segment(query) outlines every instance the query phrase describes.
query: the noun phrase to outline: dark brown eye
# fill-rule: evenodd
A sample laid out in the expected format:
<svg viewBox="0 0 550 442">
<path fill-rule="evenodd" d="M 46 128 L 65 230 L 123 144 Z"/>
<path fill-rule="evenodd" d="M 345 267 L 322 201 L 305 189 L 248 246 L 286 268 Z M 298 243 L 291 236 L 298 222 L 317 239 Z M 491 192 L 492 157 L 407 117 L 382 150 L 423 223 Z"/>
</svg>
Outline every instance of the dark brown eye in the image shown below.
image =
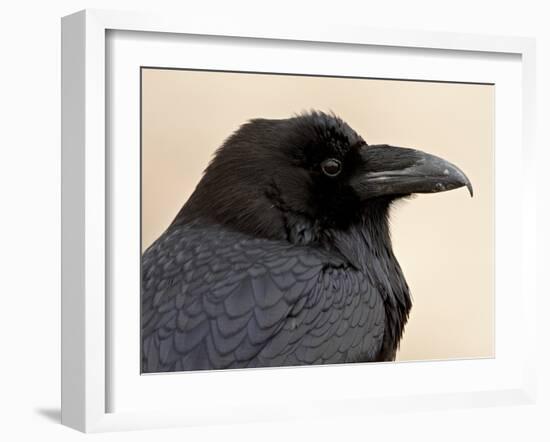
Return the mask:
<svg viewBox="0 0 550 442">
<path fill-rule="evenodd" d="M 321 165 L 322 170 L 326 176 L 334 177 L 338 175 L 341 171 L 342 167 L 342 165 L 340 161 L 336 159 L 326 159 Z"/>
</svg>

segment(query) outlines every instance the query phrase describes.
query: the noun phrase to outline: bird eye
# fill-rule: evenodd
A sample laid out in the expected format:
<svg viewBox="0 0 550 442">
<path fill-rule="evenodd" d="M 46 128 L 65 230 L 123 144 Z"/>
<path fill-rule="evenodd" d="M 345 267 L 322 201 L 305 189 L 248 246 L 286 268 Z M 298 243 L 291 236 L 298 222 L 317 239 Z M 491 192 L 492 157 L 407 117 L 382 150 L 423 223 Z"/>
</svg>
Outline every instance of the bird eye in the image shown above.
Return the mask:
<svg viewBox="0 0 550 442">
<path fill-rule="evenodd" d="M 342 167 L 342 165 L 340 161 L 336 159 L 326 159 L 321 165 L 322 170 L 326 176 L 334 177 L 338 175 L 341 171 Z"/>
</svg>

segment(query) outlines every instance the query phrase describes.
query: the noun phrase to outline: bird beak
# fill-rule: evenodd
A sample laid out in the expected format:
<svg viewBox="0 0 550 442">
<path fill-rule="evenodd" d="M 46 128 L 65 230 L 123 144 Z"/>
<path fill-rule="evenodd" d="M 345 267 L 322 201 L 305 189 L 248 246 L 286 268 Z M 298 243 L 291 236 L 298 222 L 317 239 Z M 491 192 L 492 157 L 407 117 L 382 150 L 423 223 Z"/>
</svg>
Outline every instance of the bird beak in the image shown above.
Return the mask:
<svg viewBox="0 0 550 442">
<path fill-rule="evenodd" d="M 364 170 L 351 183 L 362 199 L 384 196 L 398 196 L 416 193 L 433 193 L 451 190 L 466 186 L 471 196 L 473 197 L 473 188 L 467 176 L 456 166 L 441 158 L 418 150 L 385 145 L 372 145 L 363 147 L 361 154 Z"/>
</svg>

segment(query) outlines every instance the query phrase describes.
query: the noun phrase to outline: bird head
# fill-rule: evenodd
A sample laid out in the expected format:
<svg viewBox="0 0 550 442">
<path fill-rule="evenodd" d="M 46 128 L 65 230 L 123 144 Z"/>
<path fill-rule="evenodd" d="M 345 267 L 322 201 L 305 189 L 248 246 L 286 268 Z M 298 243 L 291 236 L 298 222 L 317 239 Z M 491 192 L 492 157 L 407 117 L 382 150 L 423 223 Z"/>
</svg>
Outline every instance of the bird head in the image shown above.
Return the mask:
<svg viewBox="0 0 550 442">
<path fill-rule="evenodd" d="M 175 221 L 197 219 L 221 224 L 249 234 L 271 238 L 286 239 L 300 231 L 301 242 L 315 241 L 316 233 L 328 229 L 345 229 L 395 200 L 412 194 L 442 192 L 466 186 L 472 195 L 472 186 L 468 178 L 458 167 L 439 157 L 414 149 L 385 145 L 370 145 L 346 123 L 336 116 L 318 112 L 313 112 L 286 119 L 277 120 L 255 119 L 245 124 L 219 148 L 190 199 L 179 213 Z"/>
</svg>

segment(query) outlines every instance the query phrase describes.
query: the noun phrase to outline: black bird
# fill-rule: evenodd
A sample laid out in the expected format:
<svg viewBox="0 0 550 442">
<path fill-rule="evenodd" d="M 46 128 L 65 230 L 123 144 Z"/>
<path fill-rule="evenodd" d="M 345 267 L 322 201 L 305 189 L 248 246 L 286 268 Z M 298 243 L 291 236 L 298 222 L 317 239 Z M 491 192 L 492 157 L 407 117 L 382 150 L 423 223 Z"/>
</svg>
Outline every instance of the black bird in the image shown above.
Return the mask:
<svg viewBox="0 0 550 442">
<path fill-rule="evenodd" d="M 388 211 L 393 201 L 414 193 L 438 192 L 467 186 L 472 195 L 472 185 L 459 168 L 440 158 L 417 150 L 386 145 L 370 145 L 340 118 L 319 111 L 279 120 L 256 119 L 245 124 L 219 148 L 194 192 L 168 228 L 143 254 L 141 323 L 142 369 L 143 373 L 189 370 L 381 361 L 393 361 L 412 305 L 409 289 L 392 249 L 388 223 Z"/>
</svg>

